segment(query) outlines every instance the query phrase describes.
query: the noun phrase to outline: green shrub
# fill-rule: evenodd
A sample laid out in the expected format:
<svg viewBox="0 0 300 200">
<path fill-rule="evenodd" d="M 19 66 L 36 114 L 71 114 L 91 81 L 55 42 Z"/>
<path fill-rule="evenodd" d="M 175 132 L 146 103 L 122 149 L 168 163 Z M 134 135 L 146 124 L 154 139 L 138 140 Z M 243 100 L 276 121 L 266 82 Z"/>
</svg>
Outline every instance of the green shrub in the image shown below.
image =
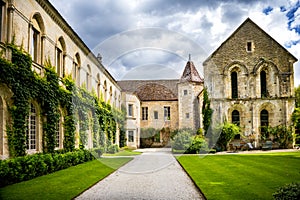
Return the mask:
<svg viewBox="0 0 300 200">
<path fill-rule="evenodd" d="M 198 154 L 199 153 L 203 153 L 207 152 L 208 148 L 208 145 L 204 137 L 200 135 L 197 135 L 192 137 L 192 143 L 190 147 L 188 148 L 186 153 L 194 153 Z"/>
<path fill-rule="evenodd" d="M 73 152 L 68 152 L 64 154 L 60 152 L 55 153 L 51 154 L 36 154 L 19 157 L 14 158 L 6 160 L 0 160 L 0 187 L 19 182 L 32 179 L 33 178 L 44 175 L 82 163 L 95 159 L 88 150 L 77 150 Z"/>
<path fill-rule="evenodd" d="M 100 147 L 98 148 L 94 148 L 92 151 L 92 155 L 97 158 L 100 158 L 101 157 L 104 152 L 105 154 L 105 148 L 104 147 Z"/>
<path fill-rule="evenodd" d="M 192 144 L 192 140 L 191 133 L 187 131 L 183 130 L 184 131 L 178 131 L 178 133 L 176 134 L 171 142 L 172 149 L 179 150 L 187 150 Z"/>
<path fill-rule="evenodd" d="M 235 124 L 226 122 L 221 127 L 221 133 L 218 139 L 217 144 L 221 149 L 222 150 L 226 150 L 227 148 L 228 143 L 234 138 L 234 136 L 240 133 L 240 128 L 236 125 Z"/>
<path fill-rule="evenodd" d="M 110 145 L 107 150 L 107 153 L 109 153 L 113 154 L 118 152 L 119 150 L 119 146 L 116 144 L 112 144 L 114 145 Z"/>
<path fill-rule="evenodd" d="M 273 198 L 276 200 L 296 200 L 300 199 L 300 182 L 296 183 L 287 184 L 282 187 L 278 188 L 276 192 L 274 193 L 273 194 Z"/>
</svg>

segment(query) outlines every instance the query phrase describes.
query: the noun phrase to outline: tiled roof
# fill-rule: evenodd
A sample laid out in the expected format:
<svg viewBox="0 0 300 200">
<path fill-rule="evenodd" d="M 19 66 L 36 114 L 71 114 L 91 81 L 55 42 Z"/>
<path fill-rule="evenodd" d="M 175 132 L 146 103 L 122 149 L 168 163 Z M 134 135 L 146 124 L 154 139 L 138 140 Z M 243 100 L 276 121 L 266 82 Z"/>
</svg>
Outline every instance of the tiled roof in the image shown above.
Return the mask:
<svg viewBox="0 0 300 200">
<path fill-rule="evenodd" d="M 181 82 L 196 82 L 203 83 L 203 79 L 200 76 L 192 61 L 188 61 L 185 68 L 181 78 L 180 81 Z"/>
<path fill-rule="evenodd" d="M 179 83 L 179 80 L 127 80 L 125 81 L 118 81 L 119 86 L 121 87 L 123 92 L 129 92 L 133 93 L 137 95 L 141 101 L 167 101 L 178 100 L 178 92 L 177 83 Z"/>
</svg>

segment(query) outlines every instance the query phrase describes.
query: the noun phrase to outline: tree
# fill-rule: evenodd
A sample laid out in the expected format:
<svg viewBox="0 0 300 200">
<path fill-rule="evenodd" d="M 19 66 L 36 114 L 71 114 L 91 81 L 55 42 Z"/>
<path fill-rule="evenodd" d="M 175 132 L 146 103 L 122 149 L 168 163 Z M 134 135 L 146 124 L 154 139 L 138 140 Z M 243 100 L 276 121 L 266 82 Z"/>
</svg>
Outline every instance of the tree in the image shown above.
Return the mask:
<svg viewBox="0 0 300 200">
<path fill-rule="evenodd" d="M 295 88 L 295 106 L 296 108 L 300 108 L 300 84 L 299 86 Z"/>
<path fill-rule="evenodd" d="M 207 89 L 206 86 L 203 91 L 203 104 L 202 108 L 203 120 L 203 129 L 204 127 L 205 134 L 207 134 L 211 121 L 211 119 L 213 111 L 210 107 L 210 102 Z"/>
</svg>

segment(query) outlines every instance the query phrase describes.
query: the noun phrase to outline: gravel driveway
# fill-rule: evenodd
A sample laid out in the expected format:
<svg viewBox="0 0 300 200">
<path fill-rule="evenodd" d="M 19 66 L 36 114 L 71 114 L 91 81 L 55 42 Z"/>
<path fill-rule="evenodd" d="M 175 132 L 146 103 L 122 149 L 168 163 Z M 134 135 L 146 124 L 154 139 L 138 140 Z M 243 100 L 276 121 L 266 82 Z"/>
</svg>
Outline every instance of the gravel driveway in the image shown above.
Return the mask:
<svg viewBox="0 0 300 200">
<path fill-rule="evenodd" d="M 117 199 L 128 200 L 138 199 L 153 200 L 161 199 L 165 200 L 170 199 L 174 200 L 177 199 L 204 199 L 201 194 L 177 162 L 170 152 L 170 149 L 146 149 L 142 155 L 137 156 L 130 162 L 125 165 L 115 172 L 86 191 L 75 199 L 99 199 L 103 200 L 105 199 L 113 200 Z"/>
</svg>

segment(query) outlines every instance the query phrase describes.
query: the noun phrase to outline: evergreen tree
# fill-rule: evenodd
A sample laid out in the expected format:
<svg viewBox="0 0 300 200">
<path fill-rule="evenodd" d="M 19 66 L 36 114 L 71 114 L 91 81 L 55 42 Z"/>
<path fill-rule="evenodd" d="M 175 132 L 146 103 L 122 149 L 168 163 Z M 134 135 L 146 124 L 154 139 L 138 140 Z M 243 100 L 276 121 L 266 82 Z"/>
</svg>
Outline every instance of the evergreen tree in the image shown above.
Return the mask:
<svg viewBox="0 0 300 200">
<path fill-rule="evenodd" d="M 206 135 L 209 128 L 211 121 L 211 119 L 213 111 L 210 107 L 210 102 L 207 89 L 205 86 L 203 93 L 204 91 L 203 96 L 203 105 L 202 109 L 203 119 L 203 127 L 205 131 L 205 133 Z"/>
</svg>

